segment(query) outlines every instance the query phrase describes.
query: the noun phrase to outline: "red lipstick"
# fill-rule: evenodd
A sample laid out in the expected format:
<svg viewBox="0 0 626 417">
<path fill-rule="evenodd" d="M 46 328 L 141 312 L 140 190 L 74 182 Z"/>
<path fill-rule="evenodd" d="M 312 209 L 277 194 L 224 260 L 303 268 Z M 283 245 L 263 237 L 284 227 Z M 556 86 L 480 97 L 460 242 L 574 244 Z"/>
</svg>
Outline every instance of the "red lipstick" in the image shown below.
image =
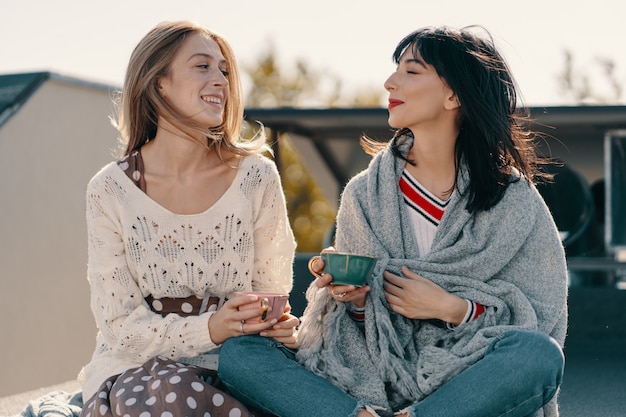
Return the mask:
<svg viewBox="0 0 626 417">
<path fill-rule="evenodd" d="M 395 107 L 404 103 L 403 101 L 395 99 L 389 99 L 388 102 L 388 109 L 390 110 Z"/>
</svg>

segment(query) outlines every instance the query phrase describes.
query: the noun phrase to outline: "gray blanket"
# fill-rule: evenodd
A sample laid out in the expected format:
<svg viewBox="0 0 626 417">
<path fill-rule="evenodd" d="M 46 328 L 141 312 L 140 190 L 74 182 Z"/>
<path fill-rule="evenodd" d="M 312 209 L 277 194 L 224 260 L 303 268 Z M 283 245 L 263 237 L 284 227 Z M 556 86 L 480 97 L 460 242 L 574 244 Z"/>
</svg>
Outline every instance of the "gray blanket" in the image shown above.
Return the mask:
<svg viewBox="0 0 626 417">
<path fill-rule="evenodd" d="M 72 392 L 68 392 L 60 390 L 55 390 L 30 401 L 23 411 L 13 417 L 79 417 L 83 404 L 81 391 Z"/>
<path fill-rule="evenodd" d="M 467 173 L 462 170 L 458 180 L 458 190 L 454 192 L 434 239 L 430 253 L 420 256 L 397 184 L 404 164 L 387 150 L 373 158 L 368 169 L 352 179 L 345 188 L 337 218 L 336 250 L 376 256 L 379 260 L 368 282 L 371 287 L 367 302 L 364 332 L 345 313 L 346 307 L 312 285 L 307 292 L 308 303 L 300 330 L 299 361 L 315 373 L 328 379 L 349 393 L 379 408 L 382 415 L 391 415 L 391 411 L 419 401 L 481 358 L 494 337 L 512 329 L 539 330 L 552 336 L 563 346 L 567 324 L 567 271 L 564 251 L 555 225 L 547 207 L 536 189 L 523 178 L 509 186 L 502 200 L 489 211 L 474 215 L 465 210 Z M 382 272 L 388 270 L 399 275 L 403 265 L 457 295 L 487 305 L 486 312 L 476 320 L 451 331 L 420 320 L 407 319 L 391 311 L 384 297 Z M 557 416 L 558 412 L 555 399 L 536 415 Z M 386 386 L 393 386 L 393 393 L 386 392 Z"/>
</svg>

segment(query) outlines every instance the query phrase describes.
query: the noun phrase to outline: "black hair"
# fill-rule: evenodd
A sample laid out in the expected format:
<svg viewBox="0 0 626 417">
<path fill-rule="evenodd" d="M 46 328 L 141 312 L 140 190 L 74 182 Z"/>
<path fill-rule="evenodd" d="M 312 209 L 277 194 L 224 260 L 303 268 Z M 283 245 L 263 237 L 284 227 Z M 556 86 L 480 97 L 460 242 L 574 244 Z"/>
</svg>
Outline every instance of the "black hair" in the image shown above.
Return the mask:
<svg viewBox="0 0 626 417">
<path fill-rule="evenodd" d="M 515 170 L 532 182 L 543 175 L 537 168 L 539 159 L 535 152 L 534 140 L 536 135 L 525 128 L 524 122 L 528 120 L 528 113 L 518 106 L 518 97 L 515 83 L 507 64 L 496 48 L 490 34 L 485 40 L 472 31 L 475 27 L 469 27 L 458 30 L 445 27 L 423 28 L 409 34 L 398 43 L 392 55 L 394 62 L 399 63 L 404 52 L 410 47 L 416 57 L 418 53 L 426 63 L 434 67 L 438 74 L 454 92 L 460 104 L 460 130 L 455 147 L 457 170 L 461 161 L 465 162 L 469 175 L 469 185 L 466 191 L 470 195 L 466 209 L 473 213 L 489 209 L 500 201 L 508 185 L 519 179 L 519 175 L 512 175 Z M 392 153 L 412 164 L 399 150 L 401 140 L 409 130 L 405 128 L 397 130 L 391 143 Z"/>
</svg>

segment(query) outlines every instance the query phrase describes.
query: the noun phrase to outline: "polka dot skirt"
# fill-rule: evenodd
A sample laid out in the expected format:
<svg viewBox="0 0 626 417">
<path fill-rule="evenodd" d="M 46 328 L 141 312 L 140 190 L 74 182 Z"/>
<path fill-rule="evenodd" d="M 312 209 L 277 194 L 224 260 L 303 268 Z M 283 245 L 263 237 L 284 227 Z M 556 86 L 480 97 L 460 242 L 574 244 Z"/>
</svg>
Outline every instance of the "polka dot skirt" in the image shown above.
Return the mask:
<svg viewBox="0 0 626 417">
<path fill-rule="evenodd" d="M 216 372 L 195 366 L 178 363 L 165 357 L 160 356 L 146 362 L 143 366 L 126 371 L 120 375 L 111 377 L 104 382 L 97 393 L 86 402 L 80 417 L 213 417 L 254 417 L 243 404 L 227 393 L 215 387 L 217 380 Z"/>
</svg>

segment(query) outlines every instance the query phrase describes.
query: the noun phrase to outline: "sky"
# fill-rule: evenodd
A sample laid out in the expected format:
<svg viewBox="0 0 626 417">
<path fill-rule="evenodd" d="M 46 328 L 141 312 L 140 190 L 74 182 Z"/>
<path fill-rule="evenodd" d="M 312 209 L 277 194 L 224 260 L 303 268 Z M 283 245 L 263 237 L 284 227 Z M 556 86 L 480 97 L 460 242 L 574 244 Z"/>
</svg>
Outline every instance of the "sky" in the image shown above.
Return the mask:
<svg viewBox="0 0 626 417">
<path fill-rule="evenodd" d="M 560 90 L 558 80 L 564 68 L 565 50 L 573 54 L 575 71 L 590 77 L 592 87 L 598 94 L 609 96 L 611 91 L 597 59 L 609 59 L 615 63 L 617 79 L 626 87 L 626 56 L 624 52 L 626 4 L 623 0 L 597 0 L 582 3 L 574 0 L 529 0 L 513 2 L 498 0 L 445 0 L 441 1 L 411 0 L 316 0 L 307 2 L 296 0 L 114 0 L 91 2 L 82 0 L 32 1 L 5 0 L 0 17 L 0 74 L 40 71 L 50 71 L 92 82 L 121 86 L 130 53 L 141 37 L 159 22 L 169 20 L 193 20 L 223 35 L 231 44 L 240 63 L 248 66 L 273 44 L 280 65 L 288 72 L 297 59 L 305 61 L 313 70 L 341 78 L 345 92 L 381 88 L 394 67 L 390 54 L 403 36 L 423 26 L 444 25 L 453 26 L 482 25 L 491 33 L 498 47 L 507 60 L 520 89 L 523 102 L 530 106 L 576 104 Z M 626 91 L 619 100 L 611 104 L 625 104 Z"/>
</svg>

